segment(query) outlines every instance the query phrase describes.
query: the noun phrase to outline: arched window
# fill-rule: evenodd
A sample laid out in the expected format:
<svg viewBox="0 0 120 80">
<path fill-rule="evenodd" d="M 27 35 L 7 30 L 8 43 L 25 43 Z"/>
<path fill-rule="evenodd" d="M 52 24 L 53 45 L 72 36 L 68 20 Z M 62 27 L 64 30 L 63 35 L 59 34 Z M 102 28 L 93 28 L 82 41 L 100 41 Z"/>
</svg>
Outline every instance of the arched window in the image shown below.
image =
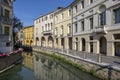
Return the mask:
<svg viewBox="0 0 120 80">
<path fill-rule="evenodd" d="M 99 8 L 100 14 L 100 25 L 106 25 L 106 7 L 107 6 L 103 5 Z"/>
</svg>

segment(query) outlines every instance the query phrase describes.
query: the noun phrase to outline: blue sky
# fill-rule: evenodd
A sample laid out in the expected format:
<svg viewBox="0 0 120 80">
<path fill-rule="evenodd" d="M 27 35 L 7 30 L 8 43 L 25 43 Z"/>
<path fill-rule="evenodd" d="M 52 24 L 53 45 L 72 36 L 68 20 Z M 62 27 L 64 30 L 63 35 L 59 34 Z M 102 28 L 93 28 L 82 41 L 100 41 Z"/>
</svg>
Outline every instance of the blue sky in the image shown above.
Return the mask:
<svg viewBox="0 0 120 80">
<path fill-rule="evenodd" d="M 56 9 L 57 9 L 58 6 L 66 7 L 68 5 L 75 0 L 16 0 L 14 3 L 14 12 L 15 16 L 16 16 L 23 22 L 24 26 L 34 25 L 33 24 L 34 19 L 38 18 L 40 15 L 41 13 L 43 15 L 48 13 Z"/>
</svg>

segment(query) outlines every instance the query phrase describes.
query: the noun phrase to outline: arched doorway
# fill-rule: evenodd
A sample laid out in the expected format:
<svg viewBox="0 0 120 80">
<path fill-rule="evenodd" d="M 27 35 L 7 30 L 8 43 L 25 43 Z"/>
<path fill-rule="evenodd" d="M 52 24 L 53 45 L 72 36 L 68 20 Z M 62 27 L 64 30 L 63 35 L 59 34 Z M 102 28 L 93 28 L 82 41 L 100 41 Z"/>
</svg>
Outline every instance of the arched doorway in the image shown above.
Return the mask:
<svg viewBox="0 0 120 80">
<path fill-rule="evenodd" d="M 48 47 L 51 47 L 51 49 L 54 45 L 54 41 L 52 37 L 50 35 L 48 38 Z"/>
<path fill-rule="evenodd" d="M 75 42 L 76 45 L 76 51 L 78 51 L 78 38 L 75 39 L 76 43 Z"/>
<path fill-rule="evenodd" d="M 82 51 L 85 51 L 85 46 L 86 48 L 85 44 L 86 46 L 86 42 L 84 38 L 82 38 Z"/>
<path fill-rule="evenodd" d="M 36 37 L 36 45 L 38 46 L 39 39 L 40 38 Z"/>
<path fill-rule="evenodd" d="M 44 47 L 45 47 L 46 43 L 45 42 L 45 38 L 43 36 L 41 39 L 41 46 Z"/>
<path fill-rule="evenodd" d="M 107 52 L 107 41 L 105 37 L 101 37 L 100 40 L 100 53 L 102 54 L 106 54 Z"/>
<path fill-rule="evenodd" d="M 33 45 L 33 41 L 31 39 L 30 41 L 30 46 L 32 46 Z"/>
</svg>

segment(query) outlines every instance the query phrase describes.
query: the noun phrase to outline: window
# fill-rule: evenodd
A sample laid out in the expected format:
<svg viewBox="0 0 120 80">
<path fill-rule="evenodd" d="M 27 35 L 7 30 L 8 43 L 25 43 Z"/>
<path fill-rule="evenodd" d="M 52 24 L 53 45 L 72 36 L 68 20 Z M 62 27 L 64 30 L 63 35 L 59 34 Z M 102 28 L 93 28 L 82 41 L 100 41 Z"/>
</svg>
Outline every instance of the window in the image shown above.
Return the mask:
<svg viewBox="0 0 120 80">
<path fill-rule="evenodd" d="M 53 18 L 53 14 L 51 14 L 50 17 L 51 20 Z"/>
<path fill-rule="evenodd" d="M 6 46 L 9 47 L 10 45 L 9 41 L 8 43 L 7 41 Z"/>
<path fill-rule="evenodd" d="M 93 29 L 93 18 L 92 16 L 89 20 L 89 23 L 90 29 Z"/>
<path fill-rule="evenodd" d="M 100 7 L 100 24 L 101 26 L 106 25 L 106 5 L 105 7 L 104 5 Z"/>
<path fill-rule="evenodd" d="M 10 33 L 10 28 L 9 27 L 5 27 L 4 32 L 5 35 L 9 35 Z"/>
<path fill-rule="evenodd" d="M 61 33 L 63 36 L 64 31 L 63 26 L 61 26 Z"/>
<path fill-rule="evenodd" d="M 119 40 L 120 38 L 120 34 L 114 34 L 114 38 L 115 40 Z"/>
<path fill-rule="evenodd" d="M 38 33 L 38 28 L 36 28 L 36 36 Z"/>
<path fill-rule="evenodd" d="M 58 29 L 56 27 L 55 31 L 55 35 L 59 34 L 58 33 Z"/>
<path fill-rule="evenodd" d="M 53 26 L 53 23 L 51 23 L 51 30 Z"/>
<path fill-rule="evenodd" d="M 48 30 L 50 30 L 50 24 L 48 22 Z"/>
<path fill-rule="evenodd" d="M 45 20 L 47 20 L 47 16 L 46 15 Z"/>
<path fill-rule="evenodd" d="M 76 4 L 75 9 L 75 13 L 77 13 L 78 9 Z"/>
<path fill-rule="evenodd" d="M 82 0 L 81 3 L 81 9 L 85 8 L 84 7 L 84 0 Z"/>
<path fill-rule="evenodd" d="M 10 18 L 10 14 L 9 16 L 10 12 L 9 10 L 5 9 L 5 16 L 6 18 Z"/>
<path fill-rule="evenodd" d="M 47 24 L 45 24 L 45 28 L 46 32 L 48 29 L 47 28 Z"/>
<path fill-rule="evenodd" d="M 1 16 L 3 16 L 3 7 L 1 5 L 1 11 L 0 9 L 1 13 Z"/>
<path fill-rule="evenodd" d="M 70 24 L 68 28 L 68 33 L 71 34 L 72 33 L 71 29 L 72 31 Z"/>
<path fill-rule="evenodd" d="M 9 5 L 9 4 L 8 0 L 3 0 L 5 3 Z"/>
<path fill-rule="evenodd" d="M 78 23 L 75 23 L 75 32 L 79 31 L 78 30 L 77 27 L 78 29 L 77 24 Z"/>
<path fill-rule="evenodd" d="M 56 16 L 56 21 L 58 21 L 58 16 Z"/>
<path fill-rule="evenodd" d="M 93 0 L 89 0 L 90 4 L 93 3 Z"/>
<path fill-rule="evenodd" d="M 58 44 L 58 37 L 56 40 L 56 44 Z"/>
<path fill-rule="evenodd" d="M 64 19 L 64 13 L 61 14 L 61 19 Z"/>
<path fill-rule="evenodd" d="M 44 26 L 42 26 L 42 31 L 44 31 Z"/>
<path fill-rule="evenodd" d="M 2 34 L 2 27 L 0 25 L 0 34 Z"/>
<path fill-rule="evenodd" d="M 114 18 L 115 18 L 114 22 L 115 24 L 120 23 L 120 8 L 116 9 L 114 11 Z"/>
<path fill-rule="evenodd" d="M 39 22 L 40 24 L 40 20 L 39 18 Z"/>
<path fill-rule="evenodd" d="M 81 21 L 81 31 L 84 31 L 84 21 Z"/>
<path fill-rule="evenodd" d="M 43 17 L 42 19 L 42 23 L 44 21 Z"/>
<path fill-rule="evenodd" d="M 71 16 L 71 10 L 69 10 L 68 15 Z"/>
</svg>

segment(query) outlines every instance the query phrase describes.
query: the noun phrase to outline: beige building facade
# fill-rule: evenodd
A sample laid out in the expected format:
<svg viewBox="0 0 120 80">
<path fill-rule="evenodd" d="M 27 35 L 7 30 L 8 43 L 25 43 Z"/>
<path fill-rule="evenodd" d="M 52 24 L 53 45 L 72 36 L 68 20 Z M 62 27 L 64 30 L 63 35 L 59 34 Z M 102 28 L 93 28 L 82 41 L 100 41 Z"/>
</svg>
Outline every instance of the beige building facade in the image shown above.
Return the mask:
<svg viewBox="0 0 120 80">
<path fill-rule="evenodd" d="M 72 11 L 71 13 L 71 7 L 69 6 L 55 13 L 55 24 L 54 33 L 55 37 L 54 40 L 55 38 L 55 42 L 54 45 L 55 43 L 55 48 L 62 49 L 72 49 L 72 13 L 71 15 Z"/>
</svg>

